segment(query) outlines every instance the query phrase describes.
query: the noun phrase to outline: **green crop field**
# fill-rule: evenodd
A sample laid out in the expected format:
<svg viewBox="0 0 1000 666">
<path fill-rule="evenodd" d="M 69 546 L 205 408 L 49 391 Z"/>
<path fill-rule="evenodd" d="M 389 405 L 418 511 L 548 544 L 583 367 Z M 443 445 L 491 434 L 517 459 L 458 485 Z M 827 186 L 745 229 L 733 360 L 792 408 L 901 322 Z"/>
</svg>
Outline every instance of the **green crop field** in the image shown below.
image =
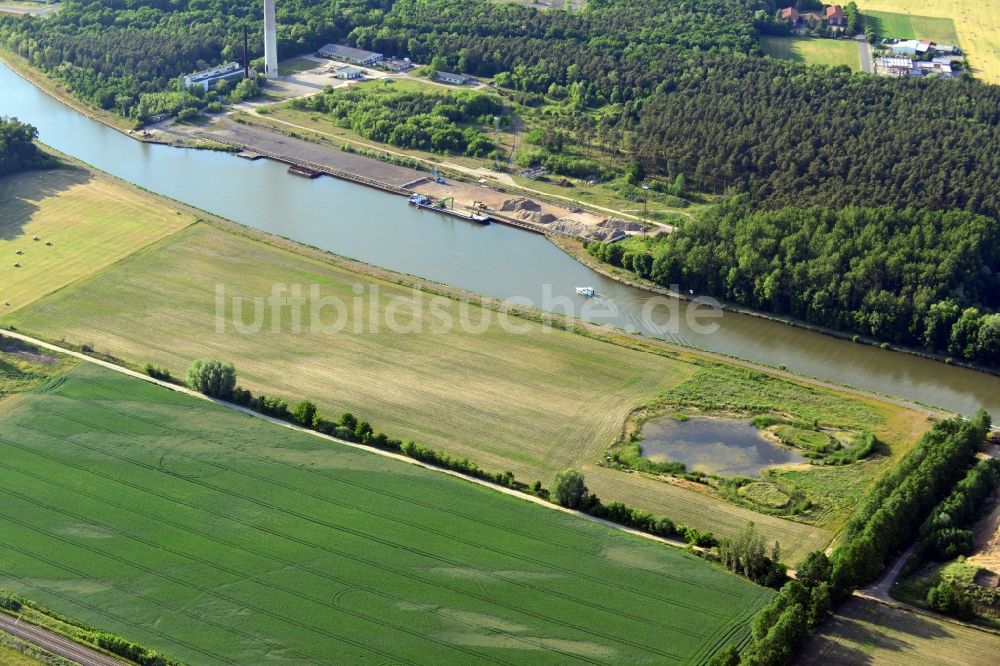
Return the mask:
<svg viewBox="0 0 1000 666">
<path fill-rule="evenodd" d="M 869 10 L 864 12 L 865 19 L 877 27 L 883 37 L 899 39 L 924 39 L 945 44 L 958 45 L 959 40 L 952 19 L 945 18 L 912 15 L 890 12 Z"/>
<path fill-rule="evenodd" d="M 911 666 L 925 664 L 939 666 L 994 666 L 1000 653 L 1000 635 L 968 627 L 903 610 L 888 607 L 873 601 L 855 598 L 841 606 L 834 618 L 823 624 L 818 635 L 811 640 L 801 652 L 796 663 L 806 666 L 825 666 L 843 664 L 871 664 L 875 666 Z"/>
<path fill-rule="evenodd" d="M 725 572 L 692 555 L 429 470 L 336 444 L 84 363 L 34 389 L 5 399 L 0 428 L 0 587 L 11 589 L 72 617 L 198 664 L 287 662 L 312 663 L 549 663 L 702 662 L 719 647 L 746 639 L 749 619 L 772 593 Z"/>
<path fill-rule="evenodd" d="M 855 71 L 860 71 L 860 52 L 856 42 L 848 40 L 802 37 L 785 37 L 763 36 L 760 38 L 762 49 L 766 55 L 777 58 L 811 65 L 846 66 Z"/>
</svg>

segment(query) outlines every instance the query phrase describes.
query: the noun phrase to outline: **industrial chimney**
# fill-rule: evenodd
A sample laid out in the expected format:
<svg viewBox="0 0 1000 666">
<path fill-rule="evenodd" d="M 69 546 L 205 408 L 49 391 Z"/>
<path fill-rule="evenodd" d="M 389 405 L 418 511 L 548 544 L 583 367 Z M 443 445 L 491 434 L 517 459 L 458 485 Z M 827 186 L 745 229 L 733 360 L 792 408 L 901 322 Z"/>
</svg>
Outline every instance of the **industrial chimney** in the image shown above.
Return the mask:
<svg viewBox="0 0 1000 666">
<path fill-rule="evenodd" d="M 276 38 L 275 0 L 264 0 L 264 30 L 265 74 L 268 79 L 273 79 L 278 77 L 278 66 Z"/>
<path fill-rule="evenodd" d="M 242 63 L 244 70 L 244 77 L 249 79 L 249 62 L 248 39 L 248 32 L 245 24 L 243 27 L 243 54 Z"/>
</svg>

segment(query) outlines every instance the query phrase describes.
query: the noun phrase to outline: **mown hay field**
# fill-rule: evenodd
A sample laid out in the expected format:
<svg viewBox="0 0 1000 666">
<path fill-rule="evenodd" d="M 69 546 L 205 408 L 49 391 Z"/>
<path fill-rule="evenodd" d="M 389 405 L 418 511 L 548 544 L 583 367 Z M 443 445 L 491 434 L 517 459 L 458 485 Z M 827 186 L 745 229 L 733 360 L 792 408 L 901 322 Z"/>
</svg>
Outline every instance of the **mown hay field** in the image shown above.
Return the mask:
<svg viewBox="0 0 1000 666">
<path fill-rule="evenodd" d="M 805 37 L 785 37 L 763 36 L 760 38 L 762 49 L 766 55 L 777 58 L 810 65 L 847 66 L 853 71 L 860 71 L 861 67 L 859 47 L 853 40 L 841 40 Z"/>
<path fill-rule="evenodd" d="M 173 233 L 194 221 L 193 216 L 164 206 L 161 200 L 124 186 L 108 178 L 80 169 L 64 168 L 47 171 L 34 171 L 0 178 L 0 300 L 0 314 L 12 312 L 66 285 L 99 271 L 142 247 Z"/>
<path fill-rule="evenodd" d="M 1000 653 L 1000 635 L 956 624 L 913 612 L 889 607 L 870 600 L 855 598 L 842 605 L 835 616 L 821 627 L 819 634 L 810 641 L 800 655 L 797 663 L 807 666 L 870 664 L 877 666 L 911 666 L 925 664 L 939 666 L 994 666 Z"/>
<path fill-rule="evenodd" d="M 749 618 L 773 594 L 685 552 L 545 508 L 430 470 L 335 444 L 86 363 L 8 400 L 0 428 L 0 573 L 0 584 L 77 619 L 197 664 L 288 662 L 313 663 L 699 663 L 726 644 L 746 641 Z"/>
<path fill-rule="evenodd" d="M 921 17 L 933 17 L 951 19 L 961 47 L 967 54 L 975 75 L 988 83 L 1000 84 L 1000 0 L 864 0 L 858 3 L 862 13 L 872 10 Z M 934 39 L 925 35 L 924 39 Z M 920 25 L 918 20 L 915 27 Z"/>
</svg>

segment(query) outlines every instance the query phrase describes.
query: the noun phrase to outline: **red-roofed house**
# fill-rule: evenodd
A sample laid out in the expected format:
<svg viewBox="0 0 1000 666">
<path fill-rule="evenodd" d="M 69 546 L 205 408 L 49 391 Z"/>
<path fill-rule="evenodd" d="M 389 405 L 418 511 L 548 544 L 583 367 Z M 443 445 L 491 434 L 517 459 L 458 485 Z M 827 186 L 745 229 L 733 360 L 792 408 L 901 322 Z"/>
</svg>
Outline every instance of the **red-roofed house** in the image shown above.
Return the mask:
<svg viewBox="0 0 1000 666">
<path fill-rule="evenodd" d="M 825 10 L 825 17 L 828 25 L 832 27 L 846 27 L 847 23 L 847 19 L 842 7 L 838 5 L 827 6 Z"/>
</svg>

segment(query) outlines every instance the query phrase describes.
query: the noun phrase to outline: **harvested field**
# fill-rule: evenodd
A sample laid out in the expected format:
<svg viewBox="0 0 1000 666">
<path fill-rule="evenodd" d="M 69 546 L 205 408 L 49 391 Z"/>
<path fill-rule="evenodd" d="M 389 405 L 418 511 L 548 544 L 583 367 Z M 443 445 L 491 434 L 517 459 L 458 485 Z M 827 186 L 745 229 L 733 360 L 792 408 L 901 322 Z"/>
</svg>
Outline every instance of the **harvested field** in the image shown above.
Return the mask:
<svg viewBox="0 0 1000 666">
<path fill-rule="evenodd" d="M 801 666 L 856 665 L 870 664 L 877 666 L 994 666 L 1000 650 L 1000 635 L 958 625 L 911 612 L 888 607 L 873 601 L 855 598 L 840 607 L 835 617 L 822 626 L 819 634 L 810 641 L 797 660 Z"/>
<path fill-rule="evenodd" d="M 513 471 L 520 481 L 550 483 L 553 473 L 570 466 L 584 470 L 589 487 L 606 501 L 622 501 L 718 536 L 737 534 L 752 519 L 769 538 L 779 540 L 787 562 L 828 544 L 855 497 L 912 444 L 927 425 L 920 413 L 694 358 L 621 337 L 616 344 L 545 327 L 535 319 L 507 318 L 497 312 L 390 281 L 406 279 L 284 242 L 224 224 L 198 223 L 132 255 L 114 266 L 0 320 L 28 333 L 90 347 L 139 367 L 150 362 L 182 378 L 192 359 L 211 356 L 236 363 L 242 384 L 254 391 L 294 401 L 312 399 L 328 417 L 349 410 L 381 431 L 472 460 L 491 472 Z M 658 404 L 737 413 L 776 412 L 850 430 L 871 429 L 889 444 L 891 455 L 867 465 L 797 472 L 791 484 L 805 487 L 824 514 L 799 517 L 813 526 L 767 515 L 725 501 L 703 484 L 653 478 L 598 466 L 635 408 Z M 331 298 L 345 306 L 342 311 L 316 300 L 318 326 L 311 309 L 297 310 L 279 299 L 298 289 L 307 302 L 314 287 L 318 298 Z M 273 293 L 279 297 L 277 311 L 268 303 Z"/>
<path fill-rule="evenodd" d="M 997 502 L 976 524 L 974 528 L 975 537 L 973 554 L 966 559 L 969 563 L 986 569 L 1000 575 L 1000 502 Z"/>
<path fill-rule="evenodd" d="M 161 201 L 136 190 L 129 189 L 104 176 L 97 176 L 81 169 L 66 168 L 43 172 L 28 172 L 0 178 L 0 295 L 0 315 L 14 311 L 82 278 L 98 272 L 135 251 L 192 223 L 194 216 L 164 207 Z"/>
<path fill-rule="evenodd" d="M 746 640 L 749 619 L 773 593 L 727 573 L 691 555 L 419 467 L 337 445 L 85 363 L 60 380 L 24 395 L 0 422 L 0 468 L 8 482 L 0 490 L 0 584 L 91 625 L 121 634 L 192 664 L 257 663 L 274 660 L 321 663 L 641 663 L 702 662 L 719 648 Z"/>
</svg>

